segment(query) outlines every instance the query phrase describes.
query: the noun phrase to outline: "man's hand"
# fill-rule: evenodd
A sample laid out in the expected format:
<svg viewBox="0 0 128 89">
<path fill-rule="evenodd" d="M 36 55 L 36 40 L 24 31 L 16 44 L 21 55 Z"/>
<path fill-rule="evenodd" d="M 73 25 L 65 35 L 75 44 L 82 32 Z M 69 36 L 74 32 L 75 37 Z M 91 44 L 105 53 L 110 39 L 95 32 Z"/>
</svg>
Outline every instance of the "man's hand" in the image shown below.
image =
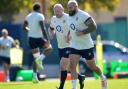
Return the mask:
<svg viewBox="0 0 128 89">
<path fill-rule="evenodd" d="M 28 28 L 28 23 L 25 19 L 23 26 L 23 31 L 27 32 L 31 29 Z"/>
<path fill-rule="evenodd" d="M 71 38 L 70 31 L 69 31 L 67 35 L 65 37 L 65 41 L 68 43 L 70 43 Z"/>
<path fill-rule="evenodd" d="M 77 29 L 76 34 L 77 36 L 81 36 L 84 35 L 82 31 L 78 31 Z"/>
</svg>

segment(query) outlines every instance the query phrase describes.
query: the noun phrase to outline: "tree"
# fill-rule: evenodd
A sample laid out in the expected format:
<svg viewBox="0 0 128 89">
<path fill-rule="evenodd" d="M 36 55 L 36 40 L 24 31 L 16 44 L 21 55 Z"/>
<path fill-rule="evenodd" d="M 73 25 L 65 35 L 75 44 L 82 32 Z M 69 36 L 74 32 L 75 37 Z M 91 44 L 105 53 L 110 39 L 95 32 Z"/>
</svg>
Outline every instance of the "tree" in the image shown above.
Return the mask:
<svg viewBox="0 0 128 89">
<path fill-rule="evenodd" d="M 105 10 L 114 11 L 117 5 L 119 4 L 120 0 L 78 0 L 80 5 L 81 6 L 85 9 L 88 10 L 97 11 L 101 10 Z M 82 4 L 83 3 L 85 4 Z"/>
<path fill-rule="evenodd" d="M 114 11 L 116 7 L 119 3 L 120 0 L 75 0 L 79 2 L 78 3 L 80 8 L 85 10 L 88 11 L 92 11 L 105 10 Z M 65 7 L 67 7 L 67 2 L 70 0 L 52 0 L 51 5 L 52 3 L 52 5 L 56 3 L 60 3 Z"/>
<path fill-rule="evenodd" d="M 24 11 L 24 7 L 25 8 L 29 10 L 31 10 L 32 6 L 32 2 L 29 1 L 31 0 L 0 0 L 0 16 L 2 17 L 2 21 L 5 22 L 10 22 L 14 19 L 12 17 L 13 15 L 18 13 L 22 11 L 23 9 Z"/>
</svg>

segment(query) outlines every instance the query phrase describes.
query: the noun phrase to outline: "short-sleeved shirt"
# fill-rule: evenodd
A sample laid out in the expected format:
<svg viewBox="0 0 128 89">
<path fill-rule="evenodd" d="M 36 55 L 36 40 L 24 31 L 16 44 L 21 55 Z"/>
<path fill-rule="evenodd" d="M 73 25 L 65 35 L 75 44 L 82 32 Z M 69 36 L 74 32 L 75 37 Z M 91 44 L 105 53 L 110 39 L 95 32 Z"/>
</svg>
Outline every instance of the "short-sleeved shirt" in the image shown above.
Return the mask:
<svg viewBox="0 0 128 89">
<path fill-rule="evenodd" d="M 56 18 L 58 17 L 54 16 L 51 18 L 51 22 L 50 27 L 54 28 L 54 29 L 56 33 L 57 40 L 58 44 L 58 48 L 64 48 L 69 47 L 69 43 L 66 42 L 65 38 L 67 35 L 69 31 L 68 22 L 67 24 L 68 18 L 68 16 L 65 12 L 61 18 Z"/>
<path fill-rule="evenodd" d="M 30 30 L 28 33 L 28 37 L 39 38 L 43 38 L 43 36 L 40 24 L 39 23 L 40 21 L 44 21 L 45 18 L 44 18 L 43 14 L 42 14 L 38 12 L 34 12 L 36 11 L 32 12 L 28 15 L 27 15 L 25 19 L 28 23 L 28 27 Z"/>
<path fill-rule="evenodd" d="M 87 34 L 81 36 L 77 36 L 76 34 L 76 30 L 82 30 L 88 28 L 85 24 L 85 21 L 92 16 L 89 15 L 89 14 L 81 10 L 77 10 L 79 11 L 73 16 L 69 16 L 69 20 L 68 23 L 70 28 L 70 32 L 72 37 L 70 47 L 73 48 L 80 50 L 84 49 L 88 49 L 94 47 L 94 45 L 90 34 L 91 33 Z"/>
<path fill-rule="evenodd" d="M 5 47 L 5 49 L 0 49 L 0 56 L 5 57 L 10 57 L 10 49 L 12 46 L 14 42 L 13 38 L 9 36 L 6 38 L 0 37 L 0 45 Z"/>
</svg>

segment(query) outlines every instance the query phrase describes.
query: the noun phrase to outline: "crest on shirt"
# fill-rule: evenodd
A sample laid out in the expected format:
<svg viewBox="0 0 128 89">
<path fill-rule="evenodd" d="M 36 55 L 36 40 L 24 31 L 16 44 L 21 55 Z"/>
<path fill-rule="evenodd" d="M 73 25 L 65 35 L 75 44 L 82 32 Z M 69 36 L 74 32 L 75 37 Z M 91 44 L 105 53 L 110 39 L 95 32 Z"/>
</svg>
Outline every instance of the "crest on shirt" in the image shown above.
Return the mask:
<svg viewBox="0 0 128 89">
<path fill-rule="evenodd" d="M 69 54 L 71 52 L 68 50 L 64 53 Z"/>
</svg>

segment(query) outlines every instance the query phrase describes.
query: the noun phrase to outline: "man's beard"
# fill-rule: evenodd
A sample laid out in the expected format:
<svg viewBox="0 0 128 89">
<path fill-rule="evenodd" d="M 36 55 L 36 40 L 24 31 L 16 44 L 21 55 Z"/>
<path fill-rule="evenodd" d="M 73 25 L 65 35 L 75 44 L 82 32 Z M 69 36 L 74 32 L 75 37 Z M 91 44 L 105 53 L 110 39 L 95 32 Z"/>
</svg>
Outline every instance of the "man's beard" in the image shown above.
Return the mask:
<svg viewBox="0 0 128 89">
<path fill-rule="evenodd" d="M 69 11 L 69 16 L 74 16 L 76 14 L 76 10 L 72 10 L 74 11 Z"/>
</svg>

